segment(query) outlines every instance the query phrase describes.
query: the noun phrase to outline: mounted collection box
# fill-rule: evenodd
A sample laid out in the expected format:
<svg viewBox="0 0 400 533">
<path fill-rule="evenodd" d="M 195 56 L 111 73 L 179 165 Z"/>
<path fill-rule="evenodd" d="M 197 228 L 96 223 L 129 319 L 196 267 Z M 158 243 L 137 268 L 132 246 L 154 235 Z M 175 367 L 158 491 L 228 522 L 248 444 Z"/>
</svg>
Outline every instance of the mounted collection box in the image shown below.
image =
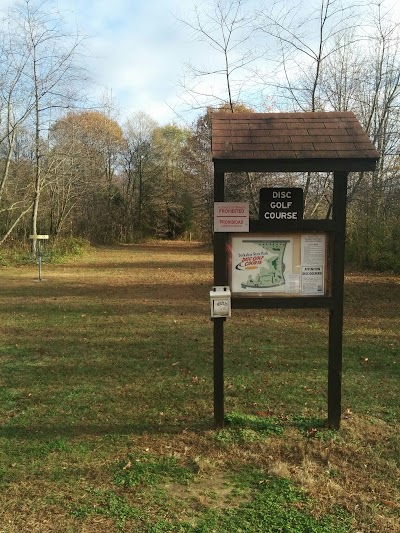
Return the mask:
<svg viewBox="0 0 400 533">
<path fill-rule="evenodd" d="M 229 286 L 214 286 L 210 293 L 211 314 L 211 318 L 222 318 L 231 316 L 231 292 Z"/>
</svg>

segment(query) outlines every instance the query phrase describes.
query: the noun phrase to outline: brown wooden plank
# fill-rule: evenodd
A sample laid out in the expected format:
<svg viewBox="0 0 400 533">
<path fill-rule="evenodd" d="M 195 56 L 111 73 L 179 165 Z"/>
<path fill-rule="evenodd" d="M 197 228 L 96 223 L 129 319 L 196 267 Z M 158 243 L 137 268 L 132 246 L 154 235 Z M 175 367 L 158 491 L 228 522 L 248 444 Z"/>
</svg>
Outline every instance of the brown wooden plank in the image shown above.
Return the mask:
<svg viewBox="0 0 400 533">
<path fill-rule="evenodd" d="M 313 143 L 306 142 L 298 143 L 277 143 L 273 142 L 273 147 L 275 151 L 280 150 L 291 150 L 295 152 L 299 150 L 313 150 L 314 146 Z"/>
<path fill-rule="evenodd" d="M 272 138 L 277 138 L 281 137 L 288 138 L 290 135 L 290 130 L 288 129 L 283 129 L 279 128 L 281 129 L 277 129 L 255 130 L 250 130 L 252 138 L 253 137 L 261 136 L 265 135 Z"/>
<path fill-rule="evenodd" d="M 323 150 L 298 150 L 297 153 L 297 158 L 301 159 L 301 158 L 305 159 L 309 158 L 310 159 L 335 159 L 339 157 L 339 156 L 336 150 L 332 150 L 327 149 Z"/>
<path fill-rule="evenodd" d="M 375 149 L 371 143 L 371 142 L 363 140 L 354 139 L 352 142 L 356 147 L 357 149 L 358 147 L 361 149 Z"/>
<path fill-rule="evenodd" d="M 294 150 L 293 149 L 289 149 L 285 148 L 287 149 L 274 149 L 269 151 L 263 150 L 255 151 L 255 157 L 259 158 L 282 159 L 296 159 L 296 154 Z"/>
<path fill-rule="evenodd" d="M 232 152 L 234 155 L 234 159 L 242 159 L 253 160 L 255 156 L 254 155 L 254 150 L 240 151 L 237 150 Z"/>
<path fill-rule="evenodd" d="M 216 142 L 214 141 L 212 145 L 212 148 L 214 152 L 216 151 L 220 151 L 220 152 L 224 151 L 226 152 L 231 151 L 233 150 L 233 146 L 232 143 L 227 142 L 219 143 L 221 142 Z"/>
<path fill-rule="evenodd" d="M 273 145 L 270 141 L 270 143 L 258 143 L 260 142 L 254 143 L 238 143 L 234 142 L 233 145 L 233 150 L 236 151 L 247 151 L 260 150 L 262 149 L 267 151 L 269 150 L 273 150 Z"/>
<path fill-rule="evenodd" d="M 250 122 L 248 127 L 252 130 L 258 129 L 267 130 L 287 130 L 288 128 L 287 123 L 280 122 L 276 122 L 260 123 L 261 124 Z"/>
<path fill-rule="evenodd" d="M 354 135 L 363 137 L 367 135 L 366 134 L 359 123 L 353 122 L 347 122 L 345 125 L 345 129 L 346 129 L 349 135 Z"/>
<path fill-rule="evenodd" d="M 328 139 L 324 140 L 324 142 L 330 142 L 328 141 L 335 142 L 343 142 L 348 141 L 353 143 L 354 141 L 354 137 L 352 136 L 348 136 L 347 131 L 343 132 L 345 133 L 339 132 L 335 133 L 334 135 L 330 134 L 328 135 Z"/>
<path fill-rule="evenodd" d="M 312 142 L 310 143 L 319 142 L 331 142 L 331 136 L 327 135 L 296 135 L 298 134 L 292 135 L 291 133 L 290 137 L 291 141 L 295 144 L 299 143 L 300 144 L 306 142 Z"/>
<path fill-rule="evenodd" d="M 297 128 L 292 128 L 288 129 L 288 133 L 290 137 L 292 137 L 299 136 L 297 137 L 305 136 L 309 137 L 309 134 L 308 130 L 302 127 L 295 127 Z"/>
<path fill-rule="evenodd" d="M 289 143 L 291 142 L 290 137 L 289 135 L 257 135 L 255 136 L 250 136 L 250 138 L 249 142 L 254 143 L 252 144 L 269 143 L 274 143 L 274 144 L 278 142 L 285 143 Z"/>
<path fill-rule="evenodd" d="M 354 150 L 338 150 L 339 156 L 343 158 L 362 158 L 362 157 L 367 159 L 370 158 L 375 158 L 375 152 L 371 150 L 372 151 L 362 149 L 358 149 L 354 148 Z"/>
<path fill-rule="evenodd" d="M 347 122 L 345 122 L 338 120 L 334 120 L 336 121 L 324 121 L 324 124 L 327 129 L 331 129 L 335 132 L 337 130 L 345 130 Z"/>
<path fill-rule="evenodd" d="M 327 143 L 323 142 L 315 142 L 314 145 L 315 149 L 319 151 L 324 150 L 334 150 L 336 151 L 341 150 L 348 151 L 346 150 L 352 151 L 356 150 L 353 144 L 348 142 L 331 142 Z"/>
</svg>

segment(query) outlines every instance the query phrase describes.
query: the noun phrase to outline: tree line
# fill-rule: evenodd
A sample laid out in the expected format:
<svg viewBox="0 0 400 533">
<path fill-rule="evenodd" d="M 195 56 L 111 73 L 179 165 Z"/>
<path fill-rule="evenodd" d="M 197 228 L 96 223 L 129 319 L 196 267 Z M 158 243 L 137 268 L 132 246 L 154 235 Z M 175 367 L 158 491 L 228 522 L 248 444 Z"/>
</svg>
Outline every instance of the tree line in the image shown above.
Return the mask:
<svg viewBox="0 0 400 533">
<path fill-rule="evenodd" d="M 241 0 L 213 0 L 196 6 L 180 21 L 201 46 L 210 46 L 211 67 L 188 64 L 181 80 L 182 99 L 198 114 L 191 124 L 179 122 L 161 125 L 145 112 L 139 112 L 120 122 L 113 106 L 106 100 L 97 107 L 81 98 L 89 78 L 81 62 L 84 37 L 64 25 L 60 14 L 46 4 L 25 0 L 14 5 L 4 17 L 0 31 L 0 245 L 27 240 L 30 234 L 48 233 L 53 241 L 68 236 L 82 237 L 94 243 L 128 243 L 151 237 L 172 239 L 191 234 L 194 239 L 209 241 L 212 237 L 213 199 L 213 167 L 211 159 L 211 115 L 214 109 L 227 112 L 256 111 L 353 111 L 382 156 L 375 172 L 351 173 L 348 191 L 348 260 L 361 267 L 400 269 L 400 192 L 398 159 L 400 106 L 399 22 L 384 1 L 363 3 L 335 0 L 316 0 L 312 2 L 275 2 L 264 6 Z M 305 197 L 305 217 L 326 218 L 330 216 L 332 199 L 332 177 L 327 173 L 245 174 L 229 175 L 227 182 L 227 200 L 249 200 L 252 216 L 257 216 L 260 186 L 302 186 Z"/>
</svg>

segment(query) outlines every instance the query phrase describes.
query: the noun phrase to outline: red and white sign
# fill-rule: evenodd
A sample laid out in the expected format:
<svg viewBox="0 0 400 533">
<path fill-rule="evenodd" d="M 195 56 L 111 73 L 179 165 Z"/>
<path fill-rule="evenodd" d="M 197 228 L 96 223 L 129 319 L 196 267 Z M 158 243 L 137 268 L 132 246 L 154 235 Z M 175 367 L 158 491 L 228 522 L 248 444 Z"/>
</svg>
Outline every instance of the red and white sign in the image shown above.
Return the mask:
<svg viewBox="0 0 400 533">
<path fill-rule="evenodd" d="M 214 232 L 249 232 L 249 202 L 214 202 Z"/>
</svg>

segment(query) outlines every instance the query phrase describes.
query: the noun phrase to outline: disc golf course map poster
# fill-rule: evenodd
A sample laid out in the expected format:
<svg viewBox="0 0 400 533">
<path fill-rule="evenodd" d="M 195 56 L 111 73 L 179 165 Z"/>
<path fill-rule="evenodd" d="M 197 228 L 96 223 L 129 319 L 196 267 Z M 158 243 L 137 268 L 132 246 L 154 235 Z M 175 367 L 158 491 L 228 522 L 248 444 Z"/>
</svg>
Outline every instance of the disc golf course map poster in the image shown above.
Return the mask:
<svg viewBox="0 0 400 533">
<path fill-rule="evenodd" d="M 324 295 L 324 272 L 325 268 L 326 242 L 325 235 L 304 235 L 282 234 L 278 235 L 262 234 L 232 235 L 230 248 L 231 266 L 231 292 L 243 295 L 264 295 L 282 293 L 289 295 Z"/>
</svg>

